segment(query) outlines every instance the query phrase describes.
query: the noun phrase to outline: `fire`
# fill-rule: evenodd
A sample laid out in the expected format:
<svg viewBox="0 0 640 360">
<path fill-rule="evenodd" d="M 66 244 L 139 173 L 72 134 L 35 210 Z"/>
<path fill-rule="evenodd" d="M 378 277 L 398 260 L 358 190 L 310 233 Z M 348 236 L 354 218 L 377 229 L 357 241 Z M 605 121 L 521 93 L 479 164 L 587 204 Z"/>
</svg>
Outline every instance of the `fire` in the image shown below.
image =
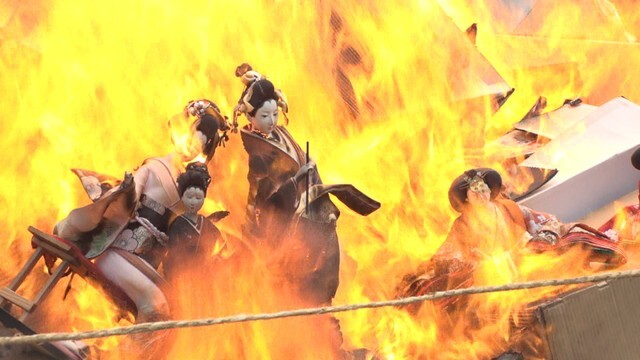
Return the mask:
<svg viewBox="0 0 640 360">
<path fill-rule="evenodd" d="M 402 276 L 428 260 L 445 238 L 454 216 L 446 196 L 451 180 L 470 166 L 499 166 L 484 156 L 484 142 L 509 130 L 541 95 L 548 97 L 550 110 L 577 96 L 596 106 L 619 95 L 640 103 L 635 66 L 640 59 L 640 49 L 632 32 L 639 18 L 630 1 L 576 1 L 594 6 L 598 13 L 572 5 L 535 8 L 538 15 L 517 26 L 513 19 L 525 17 L 527 12 L 488 1 L 469 7 L 461 1 L 344 2 L 298 3 L 242 0 L 227 4 L 198 0 L 178 3 L 37 1 L 8 1 L 0 13 L 0 112 L 4 151 L 0 195 L 5 214 L 0 222 L 5 256 L 0 272 L 6 284 L 31 253 L 27 225 L 48 231 L 73 208 L 88 202 L 70 168 L 86 168 L 121 177 L 147 158 L 166 154 L 173 150 L 167 120 L 193 99 L 210 98 L 229 116 L 243 88 L 233 72 L 236 66 L 247 61 L 286 93 L 290 108 L 288 129 L 301 144 L 307 141 L 325 183 L 352 183 L 383 204 L 381 209 L 365 219 L 344 211 L 337 224 L 342 249 L 341 280 L 335 304 L 391 299 Z M 364 348 L 384 358 L 486 358 L 503 351 L 515 310 L 555 290 L 531 290 L 469 297 L 470 308 L 477 308 L 477 324 L 470 326 L 439 312 L 432 304 L 425 304 L 415 317 L 395 307 L 338 314 L 345 349 Z M 172 293 L 175 317 L 185 319 L 282 310 L 301 307 L 266 269 L 266 259 L 212 260 L 212 264 L 204 264 L 198 273 L 185 273 Z M 328 358 L 330 319 L 320 316 L 175 331 L 171 358 L 186 354 L 199 358 Z M 226 147 L 218 149 L 209 168 L 213 178 L 203 213 L 226 209 L 232 214 L 218 224 L 225 236 L 239 247 L 247 193 L 247 158 L 238 135 L 231 134 Z M 61 284 L 29 323 L 41 331 L 84 330 L 117 326 L 117 308 L 77 277 L 63 306 Z M 511 255 L 514 247 L 497 245 L 474 279 L 477 286 L 582 274 L 584 270 L 573 266 L 584 254 L 544 255 Z M 107 359 L 122 356 L 124 339 L 97 340 Z M 485 60 L 503 79 L 502 85 L 468 79 L 485 67 Z M 516 90 L 499 110 L 490 95 L 494 85 L 502 92 L 507 84 Z M 475 46 L 463 31 L 474 22 L 480 28 Z"/>
</svg>

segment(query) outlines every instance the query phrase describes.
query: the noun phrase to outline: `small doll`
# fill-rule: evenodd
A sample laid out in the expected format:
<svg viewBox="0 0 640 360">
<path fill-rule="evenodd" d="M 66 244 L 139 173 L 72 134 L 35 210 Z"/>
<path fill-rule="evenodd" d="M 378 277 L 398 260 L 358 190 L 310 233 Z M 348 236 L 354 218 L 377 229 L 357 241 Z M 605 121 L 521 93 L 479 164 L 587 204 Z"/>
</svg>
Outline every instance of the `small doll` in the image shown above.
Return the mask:
<svg viewBox="0 0 640 360">
<path fill-rule="evenodd" d="M 206 217 L 198 213 L 205 201 L 207 189 L 211 180 L 205 164 L 196 162 L 188 165 L 185 172 L 179 175 L 177 180 L 179 193 L 186 212 L 176 218 L 170 226 L 168 235 L 169 237 L 168 252 L 163 264 L 165 276 L 170 281 L 182 269 L 192 266 L 198 266 L 214 255 L 216 244 L 222 237 L 220 230 L 212 223 L 229 214 L 225 211 L 213 213 L 210 217 Z"/>
</svg>

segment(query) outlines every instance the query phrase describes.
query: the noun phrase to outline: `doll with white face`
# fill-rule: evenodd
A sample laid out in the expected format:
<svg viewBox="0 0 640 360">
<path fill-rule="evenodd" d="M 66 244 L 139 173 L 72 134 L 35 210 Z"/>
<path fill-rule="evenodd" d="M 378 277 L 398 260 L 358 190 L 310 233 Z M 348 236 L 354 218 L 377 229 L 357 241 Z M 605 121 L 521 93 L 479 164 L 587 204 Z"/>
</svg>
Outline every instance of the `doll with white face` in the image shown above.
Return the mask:
<svg viewBox="0 0 640 360">
<path fill-rule="evenodd" d="M 184 167 L 183 162 L 201 154 L 211 157 L 226 126 L 226 121 L 215 104 L 207 100 L 191 101 L 180 116 L 189 123 L 189 152 L 176 146 L 175 151 L 165 156 L 146 159 L 133 175 L 128 174 L 125 181 L 102 187 L 87 176 L 104 179 L 91 171 L 74 170 L 85 184 L 94 203 L 74 210 L 68 216 L 57 224 L 54 233 L 68 240 L 76 242 L 85 252 L 86 258 L 95 259 L 95 264 L 111 282 L 118 286 L 135 304 L 137 312 L 136 321 L 141 322 L 170 319 L 168 301 L 161 289 L 164 280 L 156 271 L 163 256 L 168 239 L 169 219 L 183 211 L 183 203 L 175 180 Z"/>
<path fill-rule="evenodd" d="M 352 209 L 362 215 L 368 215 L 381 205 L 349 184 L 327 185 L 322 183 L 314 161 L 310 159 L 287 129 L 280 122 L 282 116 L 286 126 L 288 106 L 284 95 L 274 87 L 273 83 L 256 72 L 247 63 L 236 68 L 236 76 L 240 77 L 245 87 L 234 113 L 234 125 L 239 114 L 244 114 L 249 122 L 240 132 L 244 147 L 249 157 L 248 172 L 249 190 L 243 234 L 246 240 L 254 245 L 256 256 L 263 257 L 271 270 L 278 278 L 285 279 L 286 286 L 297 295 L 297 300 L 308 306 L 320 306 L 330 304 L 338 288 L 339 276 L 340 252 L 336 225 L 340 212 L 329 197 L 330 192 Z M 335 342 L 337 354 L 341 341 L 339 327 L 333 326 L 331 332 Z M 319 144 L 313 148 L 321 149 L 323 145 Z"/>
<path fill-rule="evenodd" d="M 240 130 L 245 149 L 249 154 L 249 192 L 245 232 L 250 235 L 272 243 L 284 235 L 302 193 L 305 178 L 309 172 L 310 185 L 321 183 L 313 161 L 307 161 L 307 157 L 299 145 L 287 130 L 279 124 L 280 116 L 286 113 L 288 108 L 281 92 L 275 89 L 274 84 L 249 67 L 244 67 L 245 73 L 236 72 L 246 86 L 235 112 L 235 122 L 239 114 L 244 114 L 250 123 Z M 277 206 L 266 199 L 277 192 L 282 189 Z M 337 219 L 337 209 L 335 209 L 335 215 Z"/>
<path fill-rule="evenodd" d="M 185 190 L 181 198 L 183 203 L 185 207 L 185 211 L 184 216 L 192 220 L 195 220 L 198 214 L 197 213 L 204 203 L 205 195 L 204 190 L 200 188 L 196 187 L 191 187 Z"/>
<path fill-rule="evenodd" d="M 187 170 L 178 177 L 178 188 L 185 211 L 173 221 L 169 229 L 169 236 L 168 251 L 163 263 L 165 275 L 168 280 L 173 282 L 182 273 L 188 273 L 189 269 L 202 267 L 205 263 L 211 261 L 216 243 L 221 237 L 221 233 L 209 219 L 199 213 L 205 201 L 207 189 L 211 179 L 207 171 L 207 167 L 202 163 L 192 163 L 187 166 Z"/>
<path fill-rule="evenodd" d="M 254 129 L 268 136 L 272 136 L 272 133 L 278 124 L 279 110 L 277 105 L 276 100 L 270 99 L 265 101 L 261 107 L 256 110 L 253 116 L 249 115 L 247 116 Z"/>
<path fill-rule="evenodd" d="M 461 214 L 453 224 L 448 238 L 435 256 L 452 256 L 446 253 L 452 248 L 457 249 L 453 257 L 460 256 L 475 261 L 480 254 L 491 253 L 491 249 L 500 248 L 516 248 L 544 230 L 549 233 L 553 232 L 557 237 L 563 234 L 562 224 L 553 215 L 536 211 L 520 205 L 500 195 L 502 188 L 502 178 L 498 172 L 489 168 L 470 169 L 454 180 L 449 191 L 449 198 L 453 208 Z"/>
<path fill-rule="evenodd" d="M 296 140 L 280 122 L 287 124 L 288 105 L 282 92 L 276 89 L 273 83 L 255 71 L 247 63 L 236 68 L 236 76 L 240 77 L 245 87 L 235 110 L 234 124 L 239 114 L 244 114 L 249 122 L 240 131 L 244 147 L 249 156 L 248 172 L 249 190 L 243 235 L 259 249 L 265 249 L 265 255 L 276 263 L 287 264 L 282 267 L 286 277 L 291 278 L 291 284 L 299 293 L 301 299 L 311 305 L 329 304 L 337 291 L 340 255 L 336 226 L 340 212 L 328 196 L 330 192 L 356 212 L 366 215 L 376 210 L 381 205 L 349 185 L 326 185 L 322 183 L 314 161 L 309 159 Z M 320 143 L 314 148 L 323 148 Z"/>
<path fill-rule="evenodd" d="M 479 263 L 489 260 L 496 250 L 524 248 L 527 238 L 531 237 L 528 221 L 534 218 L 548 222 L 556 219 L 552 215 L 534 212 L 528 208 L 522 207 L 512 201 L 501 197 L 502 178 L 498 172 L 489 168 L 479 168 L 466 171 L 455 179 L 450 186 L 448 195 L 451 206 L 459 215 L 453 223 L 446 239 L 431 259 L 422 265 L 416 273 L 407 275 L 398 289 L 401 297 L 422 295 L 426 292 L 447 290 L 447 289 L 472 286 L 473 274 Z M 439 301 L 438 305 L 454 310 L 465 304 L 465 298 Z M 410 306 L 409 311 L 416 311 L 421 305 Z M 513 259 L 517 258 L 518 251 L 512 251 Z"/>
</svg>

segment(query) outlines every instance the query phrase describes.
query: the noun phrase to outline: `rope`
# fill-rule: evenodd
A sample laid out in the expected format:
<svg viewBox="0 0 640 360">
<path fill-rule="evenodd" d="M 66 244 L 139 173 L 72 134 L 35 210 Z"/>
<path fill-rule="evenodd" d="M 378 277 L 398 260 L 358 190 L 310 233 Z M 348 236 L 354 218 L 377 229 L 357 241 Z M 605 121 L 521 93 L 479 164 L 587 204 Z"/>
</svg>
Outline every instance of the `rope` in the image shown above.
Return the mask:
<svg viewBox="0 0 640 360">
<path fill-rule="evenodd" d="M 123 327 L 74 333 L 54 333 L 7 337 L 0 337 L 0 345 L 21 344 L 29 344 L 67 340 L 79 340 L 150 332 L 171 329 L 206 326 L 293 317 L 343 312 L 369 308 L 375 308 L 406 305 L 419 302 L 457 296 L 538 288 L 542 287 L 572 285 L 597 282 L 609 280 L 636 277 L 640 276 L 640 269 L 620 272 L 613 272 L 573 278 L 525 282 L 494 286 L 475 287 L 436 292 L 429 294 L 392 300 L 345 305 L 301 309 L 271 313 L 256 314 L 250 315 L 242 314 L 225 317 L 200 319 L 191 321 L 167 321 L 139 324 Z"/>
</svg>

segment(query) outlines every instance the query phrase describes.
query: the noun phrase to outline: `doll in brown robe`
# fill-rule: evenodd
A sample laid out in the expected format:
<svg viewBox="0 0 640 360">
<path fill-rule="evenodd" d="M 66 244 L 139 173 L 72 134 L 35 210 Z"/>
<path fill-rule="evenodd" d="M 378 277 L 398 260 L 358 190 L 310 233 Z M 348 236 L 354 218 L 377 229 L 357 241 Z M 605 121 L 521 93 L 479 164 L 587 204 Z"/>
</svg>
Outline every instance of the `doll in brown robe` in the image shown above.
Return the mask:
<svg viewBox="0 0 640 360">
<path fill-rule="evenodd" d="M 360 215 L 367 215 L 379 208 L 380 204 L 367 196 L 351 185 L 326 185 L 322 183 L 314 161 L 309 159 L 298 143 L 285 127 L 278 124 L 279 116 L 288 112 L 288 106 L 283 94 L 268 80 L 255 71 L 246 63 L 236 69 L 236 76 L 240 77 L 245 87 L 236 107 L 234 119 L 240 114 L 244 114 L 250 123 L 241 128 L 241 139 L 250 159 L 248 172 L 249 190 L 244 234 L 258 247 L 285 250 L 279 264 L 290 284 L 296 288 L 302 299 L 312 305 L 330 304 L 338 286 L 340 254 L 336 225 L 340 212 L 330 198 L 330 193 Z"/>
</svg>

